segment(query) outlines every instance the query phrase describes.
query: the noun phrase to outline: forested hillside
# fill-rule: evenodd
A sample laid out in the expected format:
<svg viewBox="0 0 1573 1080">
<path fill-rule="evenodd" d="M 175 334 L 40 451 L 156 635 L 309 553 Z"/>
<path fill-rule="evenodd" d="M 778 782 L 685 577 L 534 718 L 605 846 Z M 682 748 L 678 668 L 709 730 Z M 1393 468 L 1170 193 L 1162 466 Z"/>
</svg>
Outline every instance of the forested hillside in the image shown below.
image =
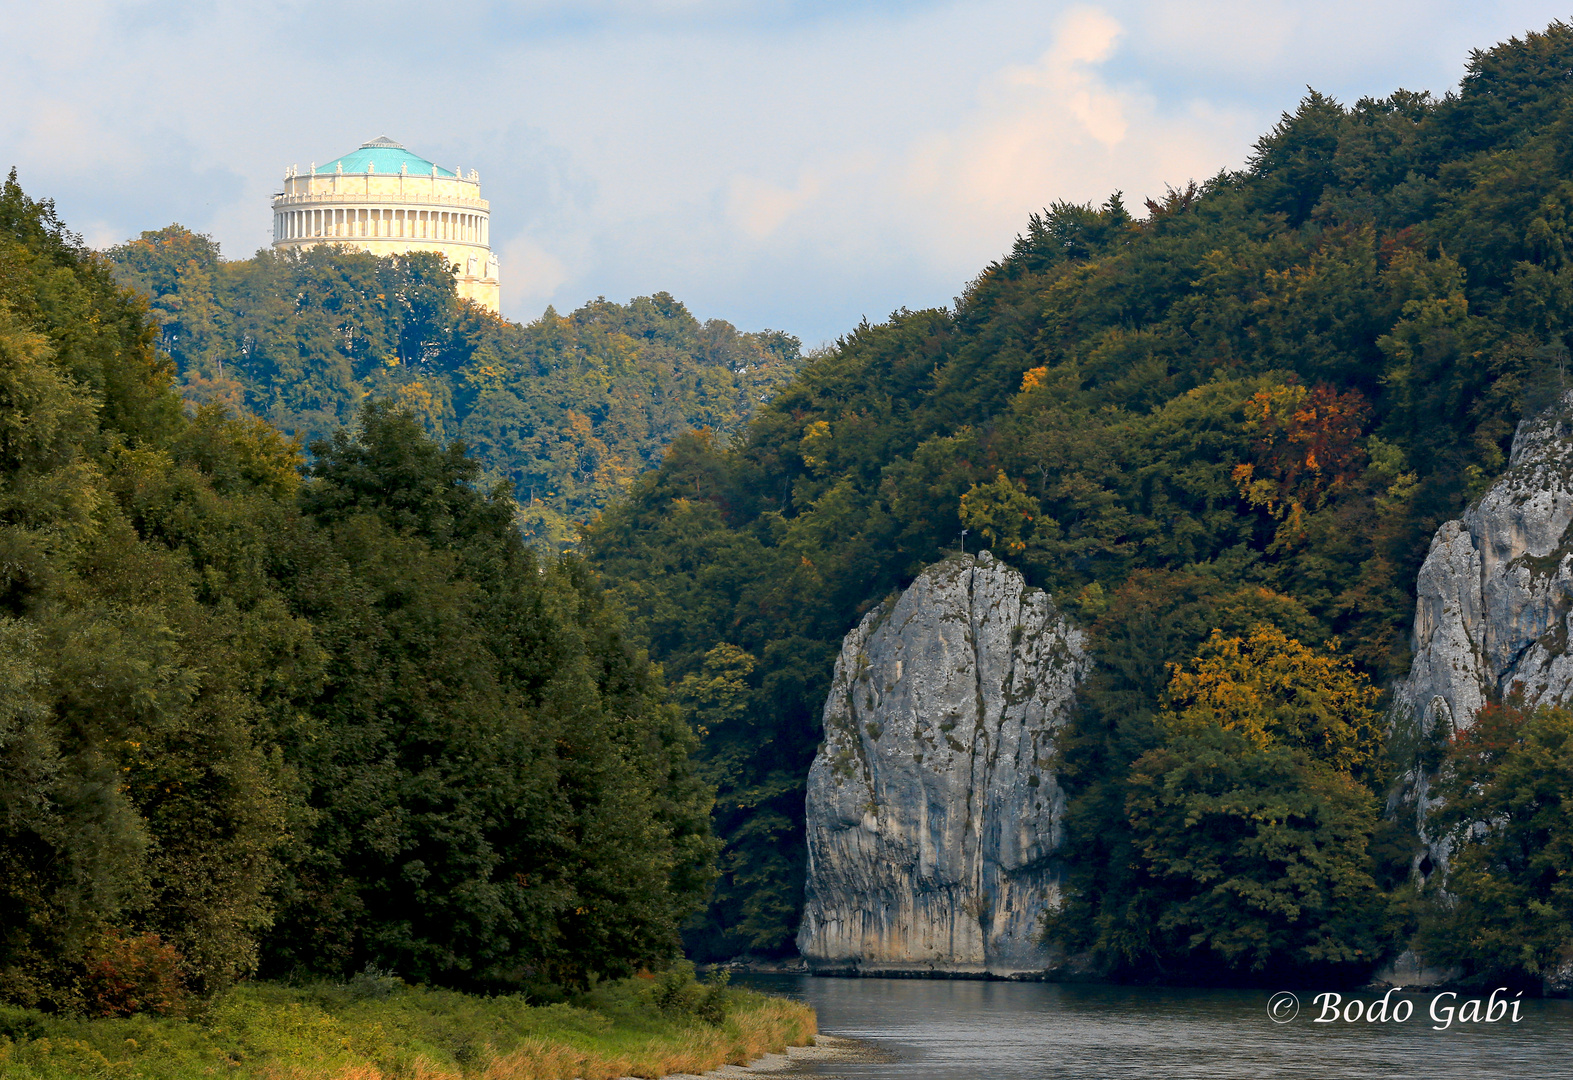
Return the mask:
<svg viewBox="0 0 1573 1080">
<path fill-rule="evenodd" d="M 1091 630 L 1098 674 L 1085 690 L 1059 765 L 1070 793 L 1070 901 L 1054 932 L 1113 971 L 1366 965 L 1407 931 L 1401 895 L 1414 843 L 1401 822 L 1378 823 L 1388 776 L 1374 691 L 1405 670 L 1414 576 L 1433 531 L 1499 474 L 1517 420 L 1553 402 L 1565 384 L 1573 285 L 1573 29 L 1561 24 L 1473 56 L 1457 94 L 1403 92 L 1346 106 L 1314 92 L 1259 141 L 1247 167 L 1171 191 L 1134 215 L 1117 192 L 1100 207 L 1055 203 L 967 287 L 955 310 L 906 311 L 852 331 L 768 403 L 732 443 L 690 433 L 587 533 L 592 565 L 640 616 L 652 650 L 704 729 L 703 770 L 717 786 L 723 874 L 705 924 L 689 936 L 703 956 L 789 951 L 802 900 L 802 792 L 836 645 L 860 614 L 966 538 L 1021 568 Z M 1216 847 L 1185 848 L 1200 814 Z M 1251 701 L 1243 728 L 1217 718 Z"/>
<path fill-rule="evenodd" d="M 315 447 L 311 464 L 273 427 L 214 406 L 187 415 L 144 302 L 117 286 L 111 267 L 19 188 L 13 174 L 0 193 L 0 1001 L 105 1014 L 176 1010 L 185 991 L 210 992 L 252 972 L 342 977 L 370 966 L 422 982 L 484 989 L 577 984 L 672 958 L 678 924 L 701 903 L 713 870 L 709 793 L 688 764 L 693 735 L 579 561 L 537 559 L 516 529 L 513 501 L 456 448 L 439 446 L 408 413 L 380 403 Z"/>
<path fill-rule="evenodd" d="M 550 310 L 530 325 L 511 324 L 457 298 L 452 276 L 436 254 L 382 259 L 354 249 L 323 248 L 224 261 L 214 241 L 173 224 L 110 250 L 118 280 L 147 297 L 160 327 L 159 345 L 175 362 L 180 391 L 188 400 L 241 406 L 307 443 L 353 421 L 363 398 L 391 401 L 410 411 L 439 443 L 461 438 L 472 448 L 488 479 L 512 482 L 527 536 L 552 553 L 577 539 L 576 526 L 628 487 L 634 476 L 655 465 L 673 436 L 694 428 L 731 432 L 800 364 L 798 340 L 781 332 L 740 333 L 722 319 L 702 323 L 664 292 L 621 305 L 599 299 L 564 317 Z"/>
</svg>

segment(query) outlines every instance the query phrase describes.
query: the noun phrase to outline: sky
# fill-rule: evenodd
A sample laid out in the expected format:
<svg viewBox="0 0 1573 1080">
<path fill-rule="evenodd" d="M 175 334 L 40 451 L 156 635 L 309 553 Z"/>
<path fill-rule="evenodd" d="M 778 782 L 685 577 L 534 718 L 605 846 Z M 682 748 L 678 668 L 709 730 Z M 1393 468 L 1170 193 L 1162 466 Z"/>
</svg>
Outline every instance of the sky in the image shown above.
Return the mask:
<svg viewBox="0 0 1573 1080">
<path fill-rule="evenodd" d="M 271 242 L 271 201 L 288 166 L 326 162 L 382 134 L 449 168 L 478 169 L 500 260 L 504 314 L 522 322 L 602 296 L 616 301 L 666 290 L 702 319 L 723 318 L 744 330 L 785 329 L 813 347 L 901 308 L 946 306 L 1024 230 L 1029 214 L 1059 200 L 1101 203 L 1117 189 L 1138 212 L 1144 199 L 1244 164 L 1254 143 L 1312 87 L 1346 102 L 1403 89 L 1444 93 L 1458 83 L 1470 53 L 1570 14 L 1557 3 L 1382 0 L 1107 0 L 1101 3 L 911 0 L 471 0 L 457 7 L 399 0 L 200 2 L 196 0 L 0 0 L 0 170 L 14 165 L 28 195 L 54 199 L 65 223 L 99 248 L 175 222 L 218 239 L 227 258 L 244 258 Z"/>
</svg>

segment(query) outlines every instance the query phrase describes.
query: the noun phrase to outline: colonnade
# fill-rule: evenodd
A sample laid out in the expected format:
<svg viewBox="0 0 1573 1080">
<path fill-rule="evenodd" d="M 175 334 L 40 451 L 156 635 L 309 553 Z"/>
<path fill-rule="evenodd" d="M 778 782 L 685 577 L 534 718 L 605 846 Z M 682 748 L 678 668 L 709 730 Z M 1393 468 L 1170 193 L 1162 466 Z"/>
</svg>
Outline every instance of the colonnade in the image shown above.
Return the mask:
<svg viewBox="0 0 1573 1080">
<path fill-rule="evenodd" d="M 393 208 L 359 208 L 349 207 L 281 211 L 275 214 L 275 239 L 369 238 L 447 240 L 489 246 L 489 216 L 471 213 Z"/>
</svg>

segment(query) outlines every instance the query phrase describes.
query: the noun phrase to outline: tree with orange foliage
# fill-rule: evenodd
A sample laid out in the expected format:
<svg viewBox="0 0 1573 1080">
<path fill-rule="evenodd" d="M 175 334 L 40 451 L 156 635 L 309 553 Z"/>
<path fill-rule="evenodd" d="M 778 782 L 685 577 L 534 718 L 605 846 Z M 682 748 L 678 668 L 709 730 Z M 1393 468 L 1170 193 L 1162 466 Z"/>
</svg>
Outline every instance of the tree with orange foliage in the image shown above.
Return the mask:
<svg viewBox="0 0 1573 1080">
<path fill-rule="evenodd" d="M 1273 545 L 1285 549 L 1299 542 L 1305 535 L 1305 516 L 1357 482 L 1363 474 L 1367 456 L 1360 437 L 1372 414 L 1369 404 L 1357 390 L 1340 391 L 1324 383 L 1311 388 L 1292 382 L 1257 391 L 1245 404 L 1246 430 L 1255 436 L 1253 462 L 1237 465 L 1232 474 L 1242 497 L 1252 506 L 1263 508 L 1280 522 Z"/>
</svg>

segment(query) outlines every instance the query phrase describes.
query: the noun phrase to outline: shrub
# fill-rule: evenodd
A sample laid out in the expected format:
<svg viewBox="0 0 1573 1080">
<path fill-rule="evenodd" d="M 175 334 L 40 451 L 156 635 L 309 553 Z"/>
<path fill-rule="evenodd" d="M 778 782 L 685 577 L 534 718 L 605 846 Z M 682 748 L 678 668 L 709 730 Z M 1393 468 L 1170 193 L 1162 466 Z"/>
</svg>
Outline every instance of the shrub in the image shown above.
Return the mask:
<svg viewBox="0 0 1573 1080">
<path fill-rule="evenodd" d="M 713 972 L 704 987 L 693 1010 L 696 1017 L 707 1024 L 719 1026 L 725 1022 L 728 1009 L 728 986 L 731 974 L 727 971 L 722 969 Z"/>
<path fill-rule="evenodd" d="M 90 1015 L 102 1017 L 123 1017 L 142 1012 L 171 1016 L 184 1015 L 189 996 L 183 968 L 183 958 L 176 948 L 151 932 L 129 937 L 112 928 L 102 935 L 89 952 L 82 981 L 85 1006 Z"/>
<path fill-rule="evenodd" d="M 375 964 L 369 963 L 362 971 L 351 977 L 344 987 L 352 1001 L 377 1000 L 385 1000 L 407 984 L 390 971 L 379 968 Z"/>
<path fill-rule="evenodd" d="M 714 971 L 706 983 L 697 982 L 692 963 L 684 959 L 659 977 L 653 990 L 653 1001 L 663 1012 L 672 1015 L 692 1017 L 712 1026 L 720 1026 L 726 1019 L 729 1001 L 729 972 L 721 970 Z"/>
</svg>

